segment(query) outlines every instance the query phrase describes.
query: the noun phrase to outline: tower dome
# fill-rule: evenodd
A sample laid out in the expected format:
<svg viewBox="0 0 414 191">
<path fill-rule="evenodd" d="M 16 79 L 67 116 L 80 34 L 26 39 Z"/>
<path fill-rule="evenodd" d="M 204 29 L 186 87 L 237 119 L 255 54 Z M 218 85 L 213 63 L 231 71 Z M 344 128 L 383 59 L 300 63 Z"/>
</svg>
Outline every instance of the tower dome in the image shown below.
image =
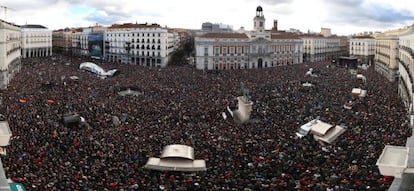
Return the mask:
<svg viewBox="0 0 414 191">
<path fill-rule="evenodd" d="M 254 18 L 254 30 L 260 32 L 266 31 L 265 30 L 265 18 L 263 14 L 263 8 L 259 5 L 256 9 L 256 16 Z"/>
</svg>

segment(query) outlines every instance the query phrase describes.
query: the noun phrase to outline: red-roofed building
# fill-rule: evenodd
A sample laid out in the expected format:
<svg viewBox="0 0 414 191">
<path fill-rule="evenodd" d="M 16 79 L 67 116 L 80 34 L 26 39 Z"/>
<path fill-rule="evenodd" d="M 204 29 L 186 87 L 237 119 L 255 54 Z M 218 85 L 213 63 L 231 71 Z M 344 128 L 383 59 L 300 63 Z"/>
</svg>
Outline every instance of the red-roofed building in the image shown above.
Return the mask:
<svg viewBox="0 0 414 191">
<path fill-rule="evenodd" d="M 272 30 L 265 30 L 265 20 L 262 7 L 258 6 L 256 10 L 256 14 L 253 20 L 254 24 L 254 31 L 226 32 L 205 33 L 195 38 L 196 62 L 196 68 L 202 70 L 215 70 L 238 69 L 263 68 L 274 67 L 281 65 L 289 65 L 302 63 L 303 41 L 295 34 L 277 30 L 277 21 L 275 21 Z"/>
</svg>

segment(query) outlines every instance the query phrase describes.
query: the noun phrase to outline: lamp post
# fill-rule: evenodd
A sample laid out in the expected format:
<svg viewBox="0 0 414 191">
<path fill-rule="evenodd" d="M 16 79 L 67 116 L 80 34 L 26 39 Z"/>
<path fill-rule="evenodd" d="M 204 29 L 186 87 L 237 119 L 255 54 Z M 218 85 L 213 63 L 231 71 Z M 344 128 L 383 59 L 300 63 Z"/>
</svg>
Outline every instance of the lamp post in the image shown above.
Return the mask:
<svg viewBox="0 0 414 191">
<path fill-rule="evenodd" d="M 127 60 L 128 65 L 130 63 L 129 58 L 131 47 L 130 46 L 131 42 L 125 42 L 125 48 L 126 52 L 127 56 L 126 54 Z"/>
</svg>

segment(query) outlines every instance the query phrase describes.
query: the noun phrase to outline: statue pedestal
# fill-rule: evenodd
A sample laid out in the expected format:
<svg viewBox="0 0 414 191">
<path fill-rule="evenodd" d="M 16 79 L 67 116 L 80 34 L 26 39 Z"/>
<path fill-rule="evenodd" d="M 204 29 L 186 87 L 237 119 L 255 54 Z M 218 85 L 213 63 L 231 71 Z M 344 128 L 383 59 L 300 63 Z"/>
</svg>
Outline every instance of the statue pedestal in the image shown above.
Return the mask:
<svg viewBox="0 0 414 191">
<path fill-rule="evenodd" d="M 249 100 L 246 100 L 244 96 L 239 96 L 238 98 L 237 96 L 238 104 L 238 110 L 234 111 L 234 117 L 235 121 L 239 123 L 243 123 L 247 122 L 250 118 L 250 114 L 251 116 L 253 102 Z"/>
</svg>

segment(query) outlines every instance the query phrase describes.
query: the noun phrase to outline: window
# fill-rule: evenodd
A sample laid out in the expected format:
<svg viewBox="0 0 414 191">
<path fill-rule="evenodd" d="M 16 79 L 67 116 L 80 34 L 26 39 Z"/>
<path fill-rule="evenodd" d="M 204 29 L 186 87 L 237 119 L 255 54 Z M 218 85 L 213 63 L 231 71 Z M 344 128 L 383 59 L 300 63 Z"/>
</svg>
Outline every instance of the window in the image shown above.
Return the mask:
<svg viewBox="0 0 414 191">
<path fill-rule="evenodd" d="M 244 47 L 244 51 L 245 55 L 247 53 L 249 53 L 249 47 Z"/>
<path fill-rule="evenodd" d="M 204 47 L 204 56 L 208 56 L 208 47 Z"/>
<path fill-rule="evenodd" d="M 220 48 L 216 47 L 215 46 L 214 51 L 215 56 L 218 56 L 219 54 L 219 49 Z"/>
<path fill-rule="evenodd" d="M 228 55 L 227 54 L 227 48 L 223 47 L 222 50 L 223 57 L 224 56 Z"/>
<path fill-rule="evenodd" d="M 259 24 L 261 28 L 262 26 L 263 28 L 263 22 L 261 20 Z"/>
</svg>

